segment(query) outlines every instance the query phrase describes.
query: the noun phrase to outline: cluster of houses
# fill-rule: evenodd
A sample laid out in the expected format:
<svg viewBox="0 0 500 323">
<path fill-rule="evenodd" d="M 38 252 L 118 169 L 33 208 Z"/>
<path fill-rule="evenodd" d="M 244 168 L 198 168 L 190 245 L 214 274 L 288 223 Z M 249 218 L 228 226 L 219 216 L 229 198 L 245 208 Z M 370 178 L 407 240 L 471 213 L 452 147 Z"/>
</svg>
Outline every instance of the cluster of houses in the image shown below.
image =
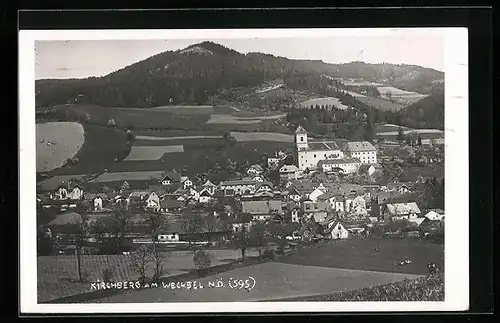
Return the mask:
<svg viewBox="0 0 500 323">
<path fill-rule="evenodd" d="M 70 182 L 62 183 L 54 191 L 37 195 L 38 210 L 52 209 L 61 214 L 71 214 L 83 209 L 89 218 L 96 219 L 109 214 L 114 205 L 123 204 L 131 208 L 138 219 L 147 211 L 159 213 L 171 218 L 178 218 L 186 208 L 196 209 L 202 216 L 212 215 L 224 219 L 225 224 L 217 229 L 224 237 L 227 233 L 237 232 L 259 221 L 271 221 L 279 223 L 313 223 L 325 234 L 333 239 L 341 239 L 363 230 L 358 227 L 345 224 L 360 222 L 371 223 L 383 221 L 388 222 L 406 219 L 418 226 L 431 222 L 441 222 L 445 214 L 440 210 L 428 210 L 424 214 L 417 204 L 414 192 L 421 189 L 419 182 L 391 183 L 384 185 L 364 185 L 323 183 L 313 184 L 308 176 L 308 169 L 321 169 L 326 172 L 340 171 L 347 173 L 362 171 L 372 176 L 377 162 L 377 150 L 368 142 L 347 142 L 341 150 L 336 142 L 308 140 L 306 131 L 300 126 L 295 133 L 297 166 L 287 161 L 290 154 L 280 151 L 267 159 L 267 165 L 251 165 L 246 171 L 245 177 L 213 183 L 209 180 L 191 179 L 175 171 L 165 172 L 157 182 L 144 189 L 132 189 L 125 180 L 118 189 L 104 192 L 88 187 L 86 183 L 79 184 Z M 185 233 L 175 220 L 167 231 L 160 234 L 163 239 L 181 239 Z M 265 172 L 265 168 L 279 172 L 279 184 L 270 180 Z M 309 234 L 307 230 L 301 230 L 297 235 L 305 236 Z M 61 215 L 55 222 L 61 222 Z"/>
</svg>

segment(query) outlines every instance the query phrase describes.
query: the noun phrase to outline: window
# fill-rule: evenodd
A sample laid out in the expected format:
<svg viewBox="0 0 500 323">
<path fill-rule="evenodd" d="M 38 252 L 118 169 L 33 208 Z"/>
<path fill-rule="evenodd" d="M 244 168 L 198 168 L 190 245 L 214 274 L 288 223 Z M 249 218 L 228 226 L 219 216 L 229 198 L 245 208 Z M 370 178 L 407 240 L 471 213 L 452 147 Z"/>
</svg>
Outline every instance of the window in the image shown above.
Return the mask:
<svg viewBox="0 0 500 323">
<path fill-rule="evenodd" d="M 303 142 L 304 140 L 304 138 L 302 137 L 300 137 L 300 141 Z"/>
<path fill-rule="evenodd" d="M 316 154 L 314 154 L 314 158 L 316 158 Z"/>
</svg>

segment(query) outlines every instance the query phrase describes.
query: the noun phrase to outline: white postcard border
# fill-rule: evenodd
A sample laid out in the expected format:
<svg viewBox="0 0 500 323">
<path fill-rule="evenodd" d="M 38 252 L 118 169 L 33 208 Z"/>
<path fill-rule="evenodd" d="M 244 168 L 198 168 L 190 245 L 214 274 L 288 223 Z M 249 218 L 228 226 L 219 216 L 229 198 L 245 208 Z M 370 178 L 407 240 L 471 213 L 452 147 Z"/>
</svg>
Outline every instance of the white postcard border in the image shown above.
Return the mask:
<svg viewBox="0 0 500 323">
<path fill-rule="evenodd" d="M 469 305 L 469 258 L 468 151 L 468 32 L 466 28 L 342 28 L 338 29 L 260 29 L 160 30 L 20 30 L 19 35 L 19 125 L 20 162 L 19 166 L 20 196 L 19 202 L 20 260 L 20 313 L 144 313 L 245 312 L 321 312 L 454 311 L 467 310 Z M 35 59 L 34 40 L 153 39 L 195 39 L 260 38 L 286 37 L 297 38 L 354 37 L 383 36 L 391 33 L 404 33 L 410 37 L 415 33 L 442 33 L 445 37 L 445 184 L 445 207 L 446 215 L 445 238 L 445 302 L 274 302 L 194 303 L 152 303 L 78 304 L 37 304 L 36 224 L 35 179 L 36 168 L 35 117 L 35 94 L 34 83 Z"/>
</svg>

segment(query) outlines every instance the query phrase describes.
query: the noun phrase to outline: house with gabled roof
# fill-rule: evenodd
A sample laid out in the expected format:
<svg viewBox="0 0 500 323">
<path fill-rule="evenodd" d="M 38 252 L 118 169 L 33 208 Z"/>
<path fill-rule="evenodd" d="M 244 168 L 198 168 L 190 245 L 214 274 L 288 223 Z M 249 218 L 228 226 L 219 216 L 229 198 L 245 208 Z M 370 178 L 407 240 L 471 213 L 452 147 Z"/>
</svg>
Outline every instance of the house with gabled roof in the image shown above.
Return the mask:
<svg viewBox="0 0 500 323">
<path fill-rule="evenodd" d="M 350 236 L 348 231 L 341 222 L 337 221 L 336 221 L 326 232 L 329 237 L 334 240 L 341 239 L 346 239 Z"/>
<path fill-rule="evenodd" d="M 181 178 L 180 174 L 176 172 L 168 171 L 161 177 L 160 182 L 162 185 L 166 186 L 178 184 L 181 182 Z"/>
<path fill-rule="evenodd" d="M 258 175 L 265 171 L 264 170 L 260 165 L 256 164 L 255 164 L 251 166 L 250 166 L 248 170 L 247 169 L 247 174 L 250 175 Z"/>
<path fill-rule="evenodd" d="M 298 202 L 301 200 L 302 196 L 301 192 L 294 186 L 292 185 L 287 188 L 285 192 L 285 197 L 286 195 L 287 200 L 292 201 Z"/>
<path fill-rule="evenodd" d="M 229 180 L 227 181 L 222 181 L 219 185 L 219 189 L 223 191 L 225 196 L 232 195 L 241 195 L 248 191 L 252 193 L 255 192 L 256 185 L 260 182 L 253 181 L 235 180 Z"/>
<path fill-rule="evenodd" d="M 384 204 L 382 207 L 381 214 L 385 221 L 392 221 L 396 220 L 416 218 L 420 216 L 421 212 L 418 206 L 414 201 L 409 203 L 394 203 Z"/>
<path fill-rule="evenodd" d="M 298 179 L 300 176 L 300 171 L 298 167 L 294 165 L 288 165 L 284 164 L 279 168 L 280 178 L 283 179 Z"/>
<path fill-rule="evenodd" d="M 273 216 L 277 213 L 278 214 L 283 214 L 282 202 L 278 200 L 252 200 L 250 201 L 242 201 L 242 212 L 251 215 L 254 221 L 260 221 L 271 220 Z"/>
</svg>

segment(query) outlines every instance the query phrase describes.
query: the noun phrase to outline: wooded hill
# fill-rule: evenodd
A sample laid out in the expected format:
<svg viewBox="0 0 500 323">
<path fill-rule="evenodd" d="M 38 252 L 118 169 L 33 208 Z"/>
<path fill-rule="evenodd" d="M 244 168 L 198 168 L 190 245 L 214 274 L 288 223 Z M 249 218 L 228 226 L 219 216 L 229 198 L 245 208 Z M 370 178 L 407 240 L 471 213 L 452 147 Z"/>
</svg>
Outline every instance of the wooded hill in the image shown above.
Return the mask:
<svg viewBox="0 0 500 323">
<path fill-rule="evenodd" d="M 36 80 L 36 107 L 44 107 L 69 103 L 84 103 L 115 107 L 148 107 L 174 104 L 208 104 L 211 96 L 216 96 L 220 90 L 237 87 L 256 86 L 266 81 L 281 78 L 288 87 L 300 88 L 307 83 L 316 82 L 321 74 L 342 78 L 362 78 L 367 81 L 382 82 L 410 91 L 430 93 L 439 80 L 444 78 L 444 73 L 418 66 L 385 64 L 367 64 L 360 61 L 346 64 L 328 64 L 321 61 L 294 60 L 261 53 L 242 54 L 226 47 L 210 42 L 203 42 L 178 51 L 167 51 L 126 67 L 102 77 L 91 77 L 84 79 L 56 80 Z M 310 89 L 315 87 L 311 84 L 307 84 Z"/>
</svg>

